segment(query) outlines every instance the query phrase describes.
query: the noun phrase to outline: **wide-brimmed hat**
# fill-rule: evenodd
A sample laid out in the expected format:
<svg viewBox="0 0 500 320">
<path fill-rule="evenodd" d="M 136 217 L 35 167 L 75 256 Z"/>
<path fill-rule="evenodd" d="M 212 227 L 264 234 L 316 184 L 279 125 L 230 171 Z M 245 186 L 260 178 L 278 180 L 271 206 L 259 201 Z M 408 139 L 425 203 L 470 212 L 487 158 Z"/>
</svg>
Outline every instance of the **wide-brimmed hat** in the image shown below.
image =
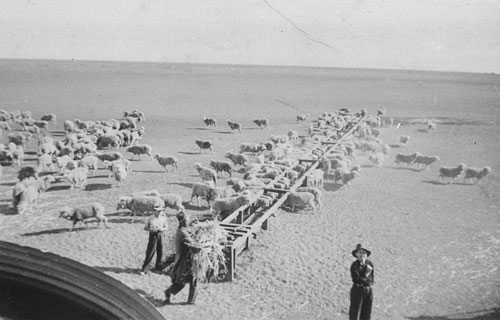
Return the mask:
<svg viewBox="0 0 500 320">
<path fill-rule="evenodd" d="M 364 248 L 361 244 L 357 244 L 356 249 L 352 251 L 352 255 L 355 257 L 356 257 L 356 253 L 360 250 L 364 250 L 367 254 L 367 256 L 370 256 L 371 252 L 368 249 Z"/>
<path fill-rule="evenodd" d="M 185 212 L 181 211 L 179 211 L 176 216 L 179 222 L 186 220 L 186 216 Z"/>
<path fill-rule="evenodd" d="M 162 206 L 159 204 L 155 204 L 153 207 L 154 210 L 160 211 L 164 209 L 163 206 Z"/>
</svg>

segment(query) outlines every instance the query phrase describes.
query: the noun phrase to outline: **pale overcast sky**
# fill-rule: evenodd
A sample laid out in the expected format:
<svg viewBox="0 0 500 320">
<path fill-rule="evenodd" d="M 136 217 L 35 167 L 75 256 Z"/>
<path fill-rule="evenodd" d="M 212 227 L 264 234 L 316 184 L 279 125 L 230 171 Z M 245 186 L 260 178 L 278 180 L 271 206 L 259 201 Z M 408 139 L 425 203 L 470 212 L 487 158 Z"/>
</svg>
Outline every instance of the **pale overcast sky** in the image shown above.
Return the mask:
<svg viewBox="0 0 500 320">
<path fill-rule="evenodd" d="M 348 68 L 371 68 L 482 72 L 500 72 L 500 0 L 494 0 L 298 0 L 195 0 L 169 1 L 165 0 L 0 0 L 0 58 L 68 59 L 85 60 L 154 61 L 166 62 L 316 66 Z"/>
</svg>

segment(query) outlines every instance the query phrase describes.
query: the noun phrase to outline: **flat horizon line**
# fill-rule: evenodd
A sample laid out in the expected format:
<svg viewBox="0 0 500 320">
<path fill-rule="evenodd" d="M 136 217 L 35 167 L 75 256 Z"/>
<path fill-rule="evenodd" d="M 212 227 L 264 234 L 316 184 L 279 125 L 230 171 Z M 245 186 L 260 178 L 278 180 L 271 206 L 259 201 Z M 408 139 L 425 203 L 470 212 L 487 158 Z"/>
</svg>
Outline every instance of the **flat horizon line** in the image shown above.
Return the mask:
<svg viewBox="0 0 500 320">
<path fill-rule="evenodd" d="M 71 59 L 52 59 L 30 58 L 0 58 L 0 61 L 22 61 L 54 63 L 78 63 L 101 64 L 124 64 L 137 65 L 142 64 L 151 65 L 176 66 L 181 66 L 186 67 L 190 66 L 217 67 L 224 69 L 235 69 L 233 68 L 245 69 L 247 72 L 253 68 L 272 69 L 305 69 L 321 71 L 345 70 L 348 71 L 370 71 L 387 72 L 410 73 L 428 73 L 451 74 L 460 74 L 495 75 L 499 75 L 494 72 L 479 72 L 457 71 L 422 70 L 410 69 L 395 69 L 373 68 L 356 68 L 340 67 L 318 66 L 279 65 L 245 64 L 215 63 L 183 62 L 151 61 L 119 60 L 97 60 L 87 59 L 83 60 Z"/>
</svg>

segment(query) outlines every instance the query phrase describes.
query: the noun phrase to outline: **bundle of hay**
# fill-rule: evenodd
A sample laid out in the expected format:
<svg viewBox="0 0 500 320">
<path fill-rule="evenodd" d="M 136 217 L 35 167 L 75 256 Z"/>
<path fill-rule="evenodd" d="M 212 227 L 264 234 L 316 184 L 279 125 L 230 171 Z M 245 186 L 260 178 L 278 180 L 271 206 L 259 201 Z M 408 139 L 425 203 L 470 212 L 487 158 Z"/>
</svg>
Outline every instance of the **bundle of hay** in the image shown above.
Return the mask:
<svg viewBox="0 0 500 320">
<path fill-rule="evenodd" d="M 217 221 L 205 221 L 201 222 L 194 222 L 190 227 L 191 236 L 195 245 L 202 249 L 196 252 L 192 252 L 192 265 L 191 269 L 194 277 L 195 277 L 202 282 L 209 282 L 213 276 L 217 277 L 222 267 L 222 271 L 226 271 L 226 259 L 223 250 L 228 244 L 228 235 L 226 230 L 221 227 Z"/>
</svg>

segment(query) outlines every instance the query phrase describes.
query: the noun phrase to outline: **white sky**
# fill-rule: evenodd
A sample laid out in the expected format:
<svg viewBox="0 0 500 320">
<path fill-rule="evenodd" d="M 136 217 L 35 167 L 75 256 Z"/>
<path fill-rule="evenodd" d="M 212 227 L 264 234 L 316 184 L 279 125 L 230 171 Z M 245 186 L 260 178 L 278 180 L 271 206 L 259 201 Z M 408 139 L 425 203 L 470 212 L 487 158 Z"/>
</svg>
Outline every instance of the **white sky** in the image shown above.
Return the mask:
<svg viewBox="0 0 500 320">
<path fill-rule="evenodd" d="M 500 72 L 500 0 L 285 0 L 183 0 L 179 1 L 157 0 L 0 0 L 0 58 L 68 59 L 85 60 L 151 61 L 174 62 L 312 66 L 482 72 Z"/>
</svg>

